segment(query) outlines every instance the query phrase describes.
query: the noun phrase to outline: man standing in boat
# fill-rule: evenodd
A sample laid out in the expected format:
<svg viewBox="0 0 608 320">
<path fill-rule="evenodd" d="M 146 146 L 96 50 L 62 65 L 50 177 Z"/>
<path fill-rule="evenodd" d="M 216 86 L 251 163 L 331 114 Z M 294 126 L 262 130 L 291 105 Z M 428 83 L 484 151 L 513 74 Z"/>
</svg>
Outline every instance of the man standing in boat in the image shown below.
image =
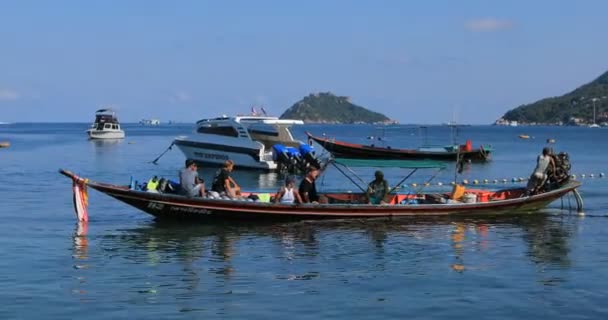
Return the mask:
<svg viewBox="0 0 608 320">
<path fill-rule="evenodd" d="M 542 154 L 538 156 L 537 160 L 537 164 L 532 174 L 529 179 L 527 186 L 527 195 L 533 195 L 541 191 L 548 177 L 547 172 L 555 172 L 555 164 L 552 155 L 552 148 L 546 147 L 542 149 Z"/>
<path fill-rule="evenodd" d="M 180 179 L 180 185 L 183 192 L 186 196 L 190 197 L 194 197 L 203 196 L 205 193 L 205 188 L 204 181 L 198 177 L 197 166 L 196 161 L 188 159 L 185 163 L 185 168 L 181 170 L 179 175 Z"/>
<path fill-rule="evenodd" d="M 315 182 L 319 174 L 319 169 L 313 166 L 309 168 L 305 177 L 300 184 L 299 189 L 299 193 L 302 199 L 302 203 L 319 203 L 319 197 L 317 193 L 316 186 Z"/>
</svg>

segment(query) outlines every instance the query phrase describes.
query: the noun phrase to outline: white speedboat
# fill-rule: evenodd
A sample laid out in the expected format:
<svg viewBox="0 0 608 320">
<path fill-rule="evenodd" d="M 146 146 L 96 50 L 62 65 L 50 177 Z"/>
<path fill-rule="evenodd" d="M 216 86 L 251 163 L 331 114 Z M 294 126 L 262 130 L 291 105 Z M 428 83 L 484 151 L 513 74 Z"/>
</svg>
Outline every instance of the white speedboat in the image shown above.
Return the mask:
<svg viewBox="0 0 608 320">
<path fill-rule="evenodd" d="M 123 139 L 125 136 L 125 132 L 121 128 L 117 118 L 116 119 L 115 111 L 111 109 L 101 109 L 96 111 L 96 115 L 94 123 L 90 126 L 92 127 L 86 131 L 90 139 Z"/>
<path fill-rule="evenodd" d="M 196 124 L 196 134 L 188 137 L 184 136 L 177 137 L 173 143 L 183 152 L 187 159 L 191 159 L 203 164 L 216 166 L 221 165 L 228 159 L 233 160 L 238 168 L 269 170 L 282 169 L 281 165 L 285 164 L 288 170 L 314 163 L 314 152 L 311 146 L 294 139 L 289 129 L 293 125 L 303 124 L 303 120 L 296 120 L 280 119 L 276 117 L 254 115 L 230 117 L 224 116 L 216 118 L 199 120 Z"/>
</svg>

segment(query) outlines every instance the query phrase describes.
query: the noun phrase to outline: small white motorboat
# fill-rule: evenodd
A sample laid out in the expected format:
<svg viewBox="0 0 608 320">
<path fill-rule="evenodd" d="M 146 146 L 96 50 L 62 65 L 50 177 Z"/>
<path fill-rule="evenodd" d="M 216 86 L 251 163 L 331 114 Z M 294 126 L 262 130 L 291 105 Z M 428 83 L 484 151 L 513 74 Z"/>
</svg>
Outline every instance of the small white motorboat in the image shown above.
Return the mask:
<svg viewBox="0 0 608 320">
<path fill-rule="evenodd" d="M 125 136 L 125 132 L 121 129 L 120 124 L 115 114 L 114 110 L 107 108 L 105 109 L 101 109 L 96 111 L 96 115 L 95 120 L 90 129 L 86 131 L 90 139 L 123 139 Z"/>
</svg>

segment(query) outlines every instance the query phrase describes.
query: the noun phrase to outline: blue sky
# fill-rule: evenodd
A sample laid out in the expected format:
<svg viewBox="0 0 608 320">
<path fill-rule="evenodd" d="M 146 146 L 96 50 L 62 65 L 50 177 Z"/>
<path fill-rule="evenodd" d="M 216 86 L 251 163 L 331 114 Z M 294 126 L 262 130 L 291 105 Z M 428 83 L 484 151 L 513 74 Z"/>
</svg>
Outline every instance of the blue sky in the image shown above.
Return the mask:
<svg viewBox="0 0 608 320">
<path fill-rule="evenodd" d="M 122 122 L 137 121 L 144 118 L 193 122 L 199 118 L 248 112 L 252 104 L 264 105 L 270 113 L 279 115 L 295 102 L 312 92 L 327 91 L 351 97 L 352 101 L 405 123 L 438 123 L 450 121 L 455 113 L 459 122 L 477 124 L 490 123 L 513 107 L 549 96 L 560 95 L 592 80 L 608 69 L 608 44 L 605 33 L 608 28 L 608 1 L 340 1 L 336 0 L 316 1 L 46 1 L 2 0 L 0 6 L 0 121 L 91 122 L 96 108 L 109 105 L 117 108 Z"/>
</svg>

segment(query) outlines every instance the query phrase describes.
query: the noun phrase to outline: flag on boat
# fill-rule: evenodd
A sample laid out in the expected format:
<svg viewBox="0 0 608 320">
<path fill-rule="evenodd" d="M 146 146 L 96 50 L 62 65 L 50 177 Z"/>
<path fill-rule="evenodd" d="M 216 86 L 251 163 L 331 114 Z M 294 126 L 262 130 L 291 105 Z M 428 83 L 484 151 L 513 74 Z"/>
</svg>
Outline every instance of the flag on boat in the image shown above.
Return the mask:
<svg viewBox="0 0 608 320">
<path fill-rule="evenodd" d="M 253 107 L 252 105 L 251 110 L 252 115 L 257 115 L 257 112 L 254 105 Z"/>
<path fill-rule="evenodd" d="M 88 204 L 88 195 L 86 186 L 86 182 L 79 179 L 73 179 L 73 200 L 75 211 L 78 221 L 88 221 L 88 212 L 87 208 Z"/>
<path fill-rule="evenodd" d="M 267 115 L 267 113 L 264 107 L 262 105 L 261 110 L 264 115 Z"/>
</svg>

